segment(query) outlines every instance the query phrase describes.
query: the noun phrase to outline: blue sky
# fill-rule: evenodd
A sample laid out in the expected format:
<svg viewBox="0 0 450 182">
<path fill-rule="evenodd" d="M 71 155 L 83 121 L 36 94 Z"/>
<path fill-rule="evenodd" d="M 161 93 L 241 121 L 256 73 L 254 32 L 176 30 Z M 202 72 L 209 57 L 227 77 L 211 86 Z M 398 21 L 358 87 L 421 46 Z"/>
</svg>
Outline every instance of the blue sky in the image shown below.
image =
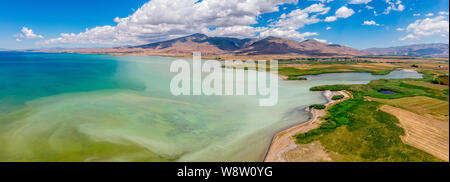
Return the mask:
<svg viewBox="0 0 450 182">
<path fill-rule="evenodd" d="M 448 43 L 448 0 L 297 0 L 231 0 L 227 1 L 217 0 L 174 0 L 168 1 L 160 0 L 84 0 L 2 0 L 0 8 L 0 48 L 20 49 L 54 47 L 109 47 L 121 45 L 133 45 L 164 40 L 196 33 L 204 33 L 211 36 L 228 36 L 237 38 L 275 36 L 298 40 L 313 38 L 329 43 L 335 43 L 350 46 L 358 49 L 404 45 L 418 43 L 433 43 L 437 42 Z"/>
</svg>

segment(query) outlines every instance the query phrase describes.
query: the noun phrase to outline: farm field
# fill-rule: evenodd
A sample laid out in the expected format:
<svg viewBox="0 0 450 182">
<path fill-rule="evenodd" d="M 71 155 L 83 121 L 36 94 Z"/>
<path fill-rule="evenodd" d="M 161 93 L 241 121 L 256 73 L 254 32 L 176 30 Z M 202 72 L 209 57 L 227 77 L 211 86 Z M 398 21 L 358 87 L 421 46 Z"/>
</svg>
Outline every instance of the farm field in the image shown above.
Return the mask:
<svg viewBox="0 0 450 182">
<path fill-rule="evenodd" d="M 449 68 L 448 65 L 448 59 L 436 58 L 417 58 L 401 57 L 361 58 L 355 57 L 357 58 L 302 58 L 282 60 L 279 61 L 279 74 L 290 77 L 309 75 L 314 75 L 328 73 L 353 72 L 369 72 L 375 75 L 384 75 L 398 69 L 412 69 L 418 71 L 425 71 L 440 75 L 448 73 Z"/>
<path fill-rule="evenodd" d="M 397 99 L 389 99 L 369 98 L 371 100 L 396 107 L 401 108 L 420 115 L 426 116 L 430 118 L 448 123 L 449 119 L 449 102 L 441 100 L 423 96 L 419 96 L 415 97 L 408 97 Z"/>
<path fill-rule="evenodd" d="M 395 115 L 399 119 L 400 125 L 405 131 L 405 135 L 401 137 L 403 142 L 407 144 L 415 147 L 433 155 L 445 161 L 449 161 L 449 127 L 448 122 L 444 123 L 425 116 L 420 115 L 398 108 L 386 105 L 382 107 L 381 106 L 381 110 L 390 114 Z"/>
<path fill-rule="evenodd" d="M 404 83 L 412 85 L 420 86 L 429 88 L 433 89 L 444 90 L 449 89 L 449 86 L 447 85 L 443 85 L 435 84 L 427 82 L 421 81 L 404 81 Z"/>
</svg>

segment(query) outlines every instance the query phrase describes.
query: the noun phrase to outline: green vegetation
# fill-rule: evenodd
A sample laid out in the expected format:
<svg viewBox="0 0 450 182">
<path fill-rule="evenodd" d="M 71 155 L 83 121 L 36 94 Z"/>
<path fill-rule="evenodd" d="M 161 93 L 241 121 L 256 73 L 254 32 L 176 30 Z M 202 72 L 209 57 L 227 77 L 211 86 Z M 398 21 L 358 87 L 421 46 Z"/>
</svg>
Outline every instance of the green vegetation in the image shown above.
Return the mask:
<svg viewBox="0 0 450 182">
<path fill-rule="evenodd" d="M 37 127 L 32 124 L 26 125 L 26 119 L 35 112 L 31 107 L 28 107 L 0 116 L 0 161 L 5 162 L 69 162 L 92 161 L 120 161 L 122 160 L 132 162 L 173 162 L 178 160 L 182 154 L 172 156 L 166 155 L 161 155 L 130 141 L 122 141 L 121 143 L 97 140 L 87 134 L 80 131 L 75 127 L 72 127 L 68 121 L 63 127 L 57 127 L 61 125 L 49 126 L 51 124 L 40 124 Z M 25 125 L 30 127 L 25 131 L 19 129 Z M 117 120 L 109 118 L 109 122 L 117 123 Z M 22 133 L 17 137 L 12 134 L 16 132 Z M 46 129 L 43 130 L 38 127 L 46 125 Z M 125 154 L 134 154 L 132 155 L 123 155 Z M 123 158 L 120 156 L 128 156 Z"/>
<path fill-rule="evenodd" d="M 443 85 L 449 85 L 449 76 L 447 75 L 443 75 L 439 76 L 433 80 L 433 83 Z"/>
<path fill-rule="evenodd" d="M 436 89 L 415 85 L 408 84 L 404 82 L 407 81 L 421 80 L 419 79 L 382 79 L 380 80 L 375 80 L 366 85 L 329 85 L 314 87 L 309 90 L 314 91 L 321 91 L 328 90 L 335 91 L 346 90 L 350 91 L 357 97 L 363 98 L 365 96 L 377 98 L 388 99 L 394 99 L 406 97 L 425 96 L 442 100 L 448 101 L 448 95 L 445 94 L 446 90 L 442 90 Z M 390 90 L 395 92 L 395 94 L 384 94 L 377 92 L 380 90 Z"/>
<path fill-rule="evenodd" d="M 307 80 L 307 78 L 296 76 L 287 76 L 289 77 L 285 80 Z"/>
<path fill-rule="evenodd" d="M 63 162 L 73 162 L 90 160 L 95 161 L 106 161 L 113 160 L 124 153 L 141 153 L 143 154 L 133 158 L 131 162 L 139 162 L 174 161 L 178 160 L 179 156 L 175 157 L 165 156 L 161 156 L 145 148 L 132 143 L 121 144 L 117 144 L 110 142 L 106 142 L 96 141 L 81 133 L 72 129 L 64 130 L 64 138 L 49 139 L 54 133 L 49 132 L 41 136 L 35 138 L 31 141 L 26 142 L 27 150 L 18 150 L 21 144 L 13 143 L 8 143 L 10 136 L 1 136 L 0 145 L 3 146 L 8 146 L 8 148 L 0 148 L 0 161 L 27 162 L 44 162 L 48 161 Z M 53 144 L 56 143 L 63 146 L 63 150 L 55 150 Z M 65 137 L 70 137 L 70 142 L 64 142 L 68 139 Z M 16 149 L 14 151 L 10 149 Z"/>
<path fill-rule="evenodd" d="M 338 152 L 332 158 L 338 161 L 411 161 L 440 161 L 439 159 L 425 152 L 403 143 L 400 137 L 404 135 L 404 130 L 398 126 L 398 122 L 397 118 L 378 109 L 383 105 L 380 102 L 364 100 L 368 96 L 372 98 L 387 99 L 393 99 L 417 96 L 424 96 L 433 98 L 448 102 L 447 90 L 442 90 L 404 83 L 407 81 L 423 81 L 427 79 L 405 79 L 391 80 L 383 79 L 373 81 L 366 85 L 332 85 L 320 86 L 311 88 L 312 91 L 317 91 L 330 90 L 334 91 L 347 90 L 353 93 L 354 98 L 337 104 L 328 110 L 328 115 L 324 118 L 325 122 L 318 128 L 303 134 L 296 135 L 296 143 L 305 144 L 315 141 L 320 141 L 327 151 Z M 391 90 L 397 93 L 389 95 L 378 93 L 378 90 Z"/>
<path fill-rule="evenodd" d="M 306 69 L 299 69 L 292 67 L 280 67 L 278 70 L 279 74 L 284 75 L 291 77 L 299 76 L 312 75 L 316 75 L 330 73 L 354 72 L 368 72 L 373 74 L 374 75 L 386 75 L 395 70 L 395 69 L 388 68 L 390 69 L 374 69 L 362 67 L 350 67 L 340 66 L 337 66 L 333 67 L 321 67 Z"/>
<path fill-rule="evenodd" d="M 342 95 L 336 95 L 332 97 L 332 100 L 340 100 L 344 98 L 346 96 Z"/>
<path fill-rule="evenodd" d="M 319 128 L 304 134 L 297 135 L 296 138 L 298 143 L 304 144 L 319 140 L 327 150 L 337 152 L 341 156 L 343 161 L 434 161 L 439 161 L 438 159 L 420 150 L 405 144 L 401 141 L 400 136 L 404 135 L 403 129 L 397 126 L 398 120 L 393 116 L 377 109 L 382 105 L 376 102 L 365 101 L 360 98 L 345 101 L 329 109 L 329 115 L 325 118 L 326 122 L 322 124 Z"/>
<path fill-rule="evenodd" d="M 402 143 L 399 136 L 404 135 L 403 129 L 397 126 L 398 120 L 393 116 L 378 110 L 380 103 L 365 101 L 362 99 L 355 99 L 342 102 L 331 108 L 325 122 L 319 128 L 307 133 L 296 136 L 297 142 L 303 144 L 318 140 L 325 146 L 327 150 L 337 152 L 343 156 L 344 160 L 355 161 L 438 161 L 436 158 L 426 153 Z M 333 132 L 339 129 L 339 132 Z"/>
<path fill-rule="evenodd" d="M 370 98 L 370 100 L 404 109 L 421 115 L 429 115 L 437 120 L 442 120 L 440 121 L 448 122 L 449 110 L 449 105 L 448 101 L 445 101 L 428 97 L 422 96 L 418 96 L 416 97 L 408 97 L 397 99 L 388 99 Z"/>
<path fill-rule="evenodd" d="M 443 90 L 448 90 L 449 88 L 449 86 L 445 85 L 441 85 L 428 82 L 422 81 L 404 81 L 404 83 L 412 85 L 421 86 L 434 89 Z"/>
<path fill-rule="evenodd" d="M 322 110 L 326 108 L 326 106 L 321 104 L 315 104 L 308 107 L 310 108 L 314 108 L 315 109 Z"/>
</svg>

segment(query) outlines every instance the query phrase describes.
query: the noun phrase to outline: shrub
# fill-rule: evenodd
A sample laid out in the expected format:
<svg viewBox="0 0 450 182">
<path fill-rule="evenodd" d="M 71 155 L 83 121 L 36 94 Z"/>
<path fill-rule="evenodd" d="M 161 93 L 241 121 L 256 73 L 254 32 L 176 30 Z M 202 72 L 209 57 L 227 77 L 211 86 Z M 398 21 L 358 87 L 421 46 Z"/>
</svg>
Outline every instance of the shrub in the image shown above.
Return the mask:
<svg viewBox="0 0 450 182">
<path fill-rule="evenodd" d="M 307 80 L 307 78 L 295 76 L 290 76 L 285 80 Z"/>
<path fill-rule="evenodd" d="M 319 86 L 310 88 L 310 91 L 326 91 L 324 90 L 337 91 L 348 90 L 349 88 L 349 86 L 345 85 L 325 85 L 323 86 Z"/>
<path fill-rule="evenodd" d="M 340 100 L 344 98 L 346 96 L 342 95 L 336 95 L 332 97 L 332 100 Z"/>
<path fill-rule="evenodd" d="M 449 76 L 443 75 L 441 76 L 440 76 L 434 79 L 432 82 L 436 84 L 445 85 L 449 85 Z"/>
<path fill-rule="evenodd" d="M 322 110 L 326 108 L 326 106 L 321 104 L 315 104 L 308 107 L 311 108 Z"/>
</svg>

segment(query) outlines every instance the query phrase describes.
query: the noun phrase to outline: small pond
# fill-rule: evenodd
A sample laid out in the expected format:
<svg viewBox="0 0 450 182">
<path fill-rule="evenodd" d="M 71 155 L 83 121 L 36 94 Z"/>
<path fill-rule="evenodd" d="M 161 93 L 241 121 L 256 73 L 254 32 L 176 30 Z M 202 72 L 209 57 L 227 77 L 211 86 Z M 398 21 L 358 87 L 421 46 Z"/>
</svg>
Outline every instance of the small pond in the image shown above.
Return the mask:
<svg viewBox="0 0 450 182">
<path fill-rule="evenodd" d="M 395 94 L 395 92 L 391 90 L 380 90 L 377 92 L 384 94 Z"/>
</svg>

